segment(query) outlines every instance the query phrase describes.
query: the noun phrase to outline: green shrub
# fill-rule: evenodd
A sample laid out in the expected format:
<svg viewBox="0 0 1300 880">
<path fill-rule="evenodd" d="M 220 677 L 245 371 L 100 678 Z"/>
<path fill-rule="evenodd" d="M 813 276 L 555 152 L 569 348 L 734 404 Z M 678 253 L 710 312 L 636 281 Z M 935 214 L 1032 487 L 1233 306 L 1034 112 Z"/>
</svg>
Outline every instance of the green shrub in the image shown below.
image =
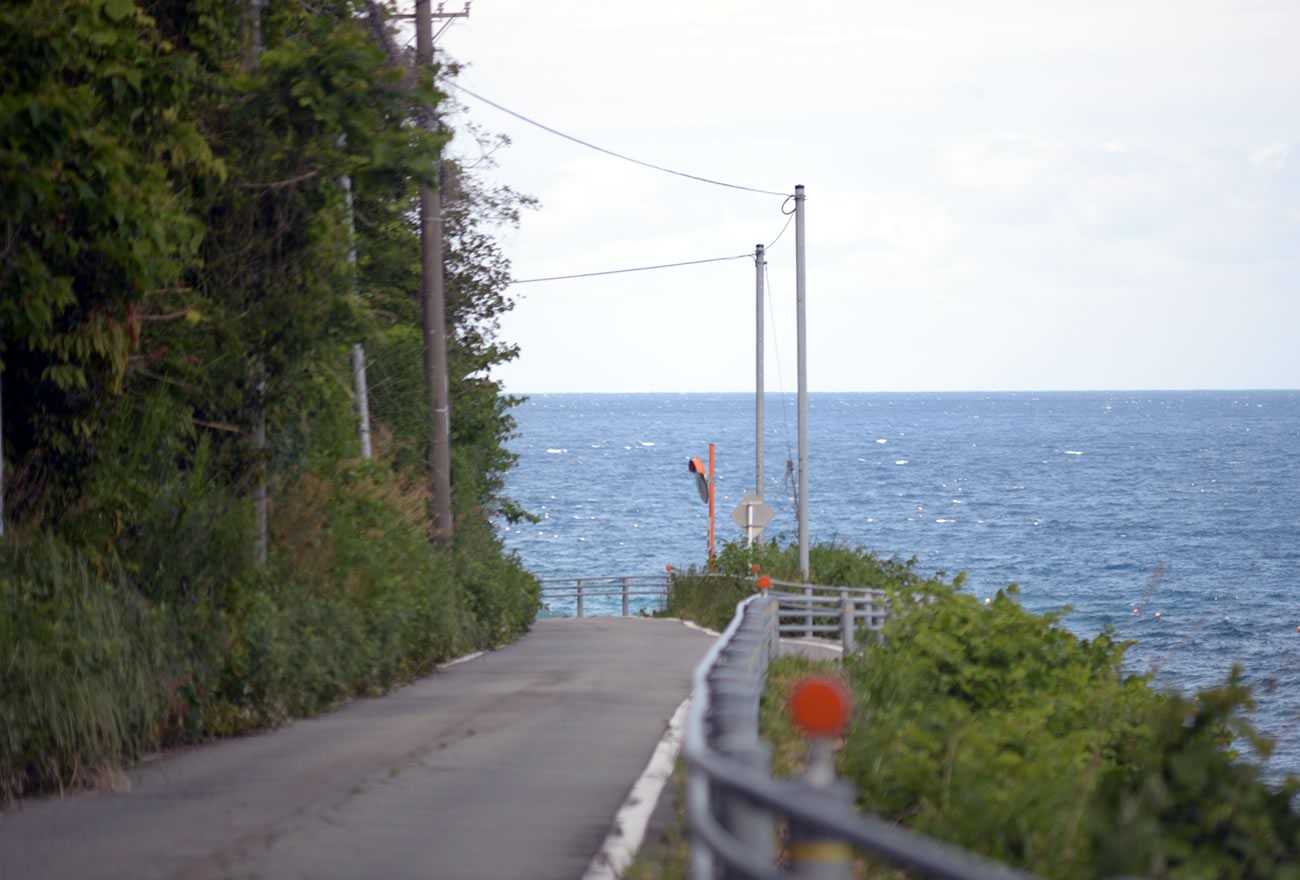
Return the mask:
<svg viewBox="0 0 1300 880">
<path fill-rule="evenodd" d="M 811 582 L 826 586 L 853 586 L 888 589 L 921 582 L 922 578 L 916 573 L 914 560 L 883 559 L 867 550 L 829 542 L 812 545 L 809 550 Z M 735 576 L 751 577 L 753 565 L 758 565 L 761 572 L 777 580 L 802 582 L 797 545 L 781 545 L 775 540 L 747 547 L 740 541 L 725 543 L 717 557 L 717 572 Z"/>
<path fill-rule="evenodd" d="M 721 632 L 731 620 L 737 604 L 755 591 L 753 566 L 757 565 L 761 573 L 780 581 L 802 582 L 797 546 L 780 546 L 775 540 L 748 548 L 740 541 L 725 544 L 718 554 L 714 573 L 708 573 L 693 567 L 674 575 L 669 600 L 662 615 L 691 620 Z M 857 586 L 891 590 L 917 586 L 928 582 L 915 572 L 914 561 L 901 562 L 895 559 L 883 559 L 866 550 L 826 542 L 810 547 L 810 565 L 813 582 L 823 586 Z"/>
<path fill-rule="evenodd" d="M 90 554 L 49 539 L 7 539 L 0 547 L 0 801 L 43 789 L 85 785 L 151 747 L 231 735 L 317 712 L 353 695 L 380 693 L 458 654 L 503 643 L 527 631 L 538 609 L 538 585 L 487 529 L 464 529 L 455 546 L 440 551 L 429 546 L 422 498 L 381 467 L 346 461 L 324 473 L 308 473 L 277 493 L 271 558 L 265 571 L 254 568 L 246 550 L 247 505 L 230 501 L 194 467 L 187 475 L 122 467 L 111 486 L 95 477 L 99 497 L 128 499 L 133 525 L 114 532 L 116 543 L 101 543 L 95 525 L 112 523 L 97 502 L 73 519 Z M 219 552 L 230 534 L 236 538 L 228 553 Z"/>
<path fill-rule="evenodd" d="M 1296 876 L 1294 862 L 1300 855 L 1300 815 L 1291 805 L 1298 783 L 1289 780 L 1280 791 L 1263 784 L 1259 770 L 1228 750 L 1234 739 L 1246 737 L 1267 751 L 1242 714 L 1251 704 L 1236 672 L 1228 685 L 1187 699 L 1153 690 L 1145 677 L 1124 673 L 1125 648 L 1109 631 L 1081 640 L 1059 625 L 1060 614 L 1033 614 L 1019 605 L 1011 587 L 985 606 L 953 587 L 932 582 L 898 591 L 884 637 L 844 664 L 857 700 L 856 719 L 840 756 L 842 770 L 857 786 L 860 808 L 1048 877 L 1139 875 L 1156 878 L 1254 878 Z M 927 601 L 912 601 L 922 589 Z"/>
<path fill-rule="evenodd" d="M 1279 785 L 1265 783 L 1260 767 L 1233 749 L 1239 745 L 1266 759 L 1273 745 L 1254 731 L 1246 717 L 1254 703 L 1237 669 L 1224 685 L 1189 697 L 1156 691 L 1146 676 L 1125 673 L 1124 654 L 1130 643 L 1117 642 L 1109 629 L 1091 639 L 1080 639 L 1060 625 L 1064 612 L 1037 615 L 1020 606 L 1012 585 L 986 605 L 961 591 L 963 575 L 949 582 L 920 576 L 913 561 L 883 560 L 862 549 L 822 544 L 810 549 L 814 581 L 824 585 L 870 586 L 889 590 L 894 613 L 881 637 L 844 662 L 842 671 L 855 695 L 855 718 L 839 753 L 840 772 L 855 785 L 860 809 L 1050 878 L 1137 876 L 1153 878 L 1300 878 L 1300 781 L 1291 776 Z M 800 581 L 797 549 L 771 543 L 750 548 L 730 543 L 719 555 L 715 576 L 692 569 L 676 578 L 667 612 L 722 630 L 732 618 L 735 605 L 753 592 L 752 564 L 779 580 Z M 773 663 L 762 712 L 762 729 L 775 749 L 774 768 L 792 774 L 800 761 L 800 744 L 785 715 L 785 691 L 814 664 L 785 657 Z"/>
<path fill-rule="evenodd" d="M 35 790 L 91 784 L 120 763 L 137 757 L 156 743 L 167 700 L 163 687 L 164 654 L 161 621 L 119 576 L 101 577 L 83 556 L 48 537 L 25 539 L 9 536 L 0 547 L 0 801 Z"/>
<path fill-rule="evenodd" d="M 753 579 L 737 576 L 707 576 L 695 569 L 673 575 L 667 604 L 660 616 L 679 618 L 692 621 L 718 631 L 725 629 L 735 613 L 736 605 L 754 592 Z"/>
</svg>

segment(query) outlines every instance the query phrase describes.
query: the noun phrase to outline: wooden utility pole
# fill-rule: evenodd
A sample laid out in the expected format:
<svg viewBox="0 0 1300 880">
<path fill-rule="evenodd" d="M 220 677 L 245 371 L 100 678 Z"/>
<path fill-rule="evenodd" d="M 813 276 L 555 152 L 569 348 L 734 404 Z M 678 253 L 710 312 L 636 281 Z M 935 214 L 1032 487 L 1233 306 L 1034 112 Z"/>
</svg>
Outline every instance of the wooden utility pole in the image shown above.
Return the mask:
<svg viewBox="0 0 1300 880">
<path fill-rule="evenodd" d="M 431 447 L 430 454 L 432 536 L 436 543 L 448 543 L 453 535 L 450 476 L 450 424 L 444 274 L 442 206 L 440 189 L 426 184 L 420 190 L 421 244 L 422 283 L 421 292 L 426 378 L 429 396 Z M 417 73 L 432 69 L 434 58 L 433 21 L 468 17 L 468 7 L 460 13 L 444 13 L 442 3 L 435 10 L 431 8 L 431 0 L 417 0 L 415 9 L 417 49 L 416 54 Z M 440 133 L 440 122 L 433 107 L 425 107 L 424 122 L 435 133 Z M 435 165 L 440 184 L 441 159 Z"/>
<path fill-rule="evenodd" d="M 255 527 L 254 558 L 257 566 L 265 566 L 268 558 L 269 542 L 268 452 L 266 398 L 266 368 L 264 356 L 259 353 L 253 367 L 255 384 L 254 443 L 257 458 L 254 489 Z M 250 70 L 260 64 L 260 57 L 264 49 L 262 25 L 262 11 L 266 0 L 248 0 L 245 8 L 249 24 L 249 46 L 247 65 Z"/>
</svg>

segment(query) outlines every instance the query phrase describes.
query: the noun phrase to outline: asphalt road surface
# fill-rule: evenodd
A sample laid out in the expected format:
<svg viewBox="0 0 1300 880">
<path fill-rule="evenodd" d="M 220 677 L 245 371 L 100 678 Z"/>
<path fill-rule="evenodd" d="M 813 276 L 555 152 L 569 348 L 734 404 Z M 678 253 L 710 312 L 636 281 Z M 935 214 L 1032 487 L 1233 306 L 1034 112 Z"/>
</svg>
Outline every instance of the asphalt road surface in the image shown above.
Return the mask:
<svg viewBox="0 0 1300 880">
<path fill-rule="evenodd" d="M 577 880 L 601 845 L 615 813 L 648 760 L 676 706 L 689 694 L 691 672 L 709 646 L 712 637 L 672 621 L 592 618 L 542 621 L 518 643 L 453 667 L 381 698 L 357 700 L 329 714 L 270 732 L 169 755 L 133 769 L 128 791 L 36 800 L 0 815 L 0 879 L 33 878 L 171 878 L 269 880 L 280 878 L 445 878 L 449 880 Z"/>
</svg>

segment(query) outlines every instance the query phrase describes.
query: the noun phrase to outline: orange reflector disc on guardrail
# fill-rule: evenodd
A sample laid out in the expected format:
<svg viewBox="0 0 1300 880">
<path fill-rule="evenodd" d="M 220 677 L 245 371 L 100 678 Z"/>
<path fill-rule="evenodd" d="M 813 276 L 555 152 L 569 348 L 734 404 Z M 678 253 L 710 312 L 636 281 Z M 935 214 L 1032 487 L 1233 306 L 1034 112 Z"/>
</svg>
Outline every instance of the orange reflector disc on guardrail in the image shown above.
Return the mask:
<svg viewBox="0 0 1300 880">
<path fill-rule="evenodd" d="M 757 564 L 753 564 L 751 567 L 752 573 L 756 575 L 760 573 L 760 566 Z"/>
<path fill-rule="evenodd" d="M 806 735 L 828 737 L 839 736 L 846 729 L 849 719 L 851 700 L 847 688 L 837 679 L 818 676 L 805 679 L 796 685 L 791 694 L 789 705 L 793 721 Z"/>
<path fill-rule="evenodd" d="M 757 586 L 759 590 L 768 590 L 771 586 L 771 578 L 765 575 L 757 578 Z"/>
</svg>

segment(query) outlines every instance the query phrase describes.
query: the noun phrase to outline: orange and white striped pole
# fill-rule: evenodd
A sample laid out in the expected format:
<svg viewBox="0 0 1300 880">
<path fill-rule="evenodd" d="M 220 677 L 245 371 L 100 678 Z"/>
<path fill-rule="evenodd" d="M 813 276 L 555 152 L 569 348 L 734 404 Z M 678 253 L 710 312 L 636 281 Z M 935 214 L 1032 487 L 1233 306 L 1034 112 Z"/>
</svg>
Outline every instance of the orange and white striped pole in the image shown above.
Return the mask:
<svg viewBox="0 0 1300 880">
<path fill-rule="evenodd" d="M 716 473 L 715 443 L 709 443 L 708 500 L 709 511 L 708 534 L 708 567 L 711 572 L 715 567 L 715 503 L 716 485 L 715 481 Z"/>
</svg>

